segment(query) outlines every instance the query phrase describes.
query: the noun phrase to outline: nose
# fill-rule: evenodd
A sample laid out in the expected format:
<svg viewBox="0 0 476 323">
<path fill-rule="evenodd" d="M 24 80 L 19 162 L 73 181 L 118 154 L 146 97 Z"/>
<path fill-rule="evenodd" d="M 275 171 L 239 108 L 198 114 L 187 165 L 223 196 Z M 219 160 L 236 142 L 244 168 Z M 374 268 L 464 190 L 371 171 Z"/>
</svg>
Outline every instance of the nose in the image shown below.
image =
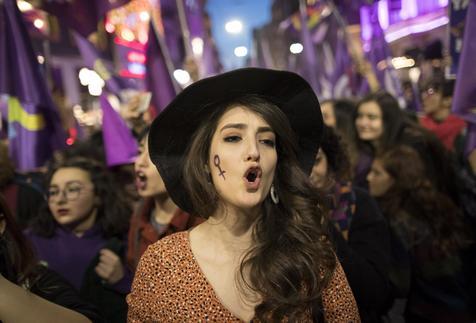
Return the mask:
<svg viewBox="0 0 476 323">
<path fill-rule="evenodd" d="M 143 166 L 145 165 L 146 157 L 147 157 L 145 153 L 140 153 L 136 158 L 135 162 L 136 170 L 138 166 Z"/>
<path fill-rule="evenodd" d="M 245 160 L 248 161 L 259 161 L 260 155 L 260 154 L 257 143 L 255 140 L 251 140 L 247 146 L 245 156 Z"/>
<path fill-rule="evenodd" d="M 371 181 L 373 177 L 372 172 L 369 172 L 367 176 L 366 175 L 366 179 L 369 183 Z"/>
<path fill-rule="evenodd" d="M 58 198 L 57 199 L 57 203 L 60 204 L 65 204 L 63 203 L 67 202 L 66 191 L 65 189 L 62 189 L 59 194 Z"/>
</svg>

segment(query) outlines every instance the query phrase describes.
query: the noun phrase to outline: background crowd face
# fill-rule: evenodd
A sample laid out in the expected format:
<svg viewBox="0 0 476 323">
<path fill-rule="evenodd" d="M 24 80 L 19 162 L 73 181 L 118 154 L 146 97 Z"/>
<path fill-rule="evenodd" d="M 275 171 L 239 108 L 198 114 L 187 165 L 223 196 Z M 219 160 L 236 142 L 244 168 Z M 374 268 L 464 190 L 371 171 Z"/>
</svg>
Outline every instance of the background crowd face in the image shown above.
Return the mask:
<svg viewBox="0 0 476 323">
<path fill-rule="evenodd" d="M 251 209 L 260 205 L 267 196 L 273 181 L 277 160 L 276 142 L 275 135 L 268 124 L 262 117 L 242 106 L 231 108 L 224 113 L 219 120 L 211 141 L 208 165 L 213 183 L 222 203 L 237 209 Z M 247 172 L 253 167 L 259 168 L 259 175 L 252 186 L 246 178 Z M 220 159 L 218 165 L 216 155 Z"/>
<path fill-rule="evenodd" d="M 361 140 L 366 141 L 374 142 L 378 140 L 383 134 L 384 130 L 383 117 L 381 109 L 378 104 L 374 101 L 369 101 L 361 104 L 358 108 L 355 124 L 358 135 Z"/>
<path fill-rule="evenodd" d="M 326 101 L 328 102 L 324 102 L 321 106 L 321 111 L 323 119 L 324 124 L 329 127 L 334 128 L 336 127 L 336 123 L 337 123 L 333 105 L 334 104 L 330 101 Z"/>
<path fill-rule="evenodd" d="M 82 230 L 86 230 L 93 226 L 95 222 L 99 199 L 95 194 L 94 185 L 88 172 L 80 168 L 74 167 L 64 167 L 57 170 L 53 175 L 50 182 L 48 190 L 48 202 L 49 208 L 54 218 L 59 225 L 73 229 L 81 228 Z"/>
<path fill-rule="evenodd" d="M 311 171 L 310 179 L 312 184 L 316 187 L 319 188 L 323 188 L 326 184 L 328 181 L 327 174 L 328 176 L 328 164 L 327 157 L 322 148 L 320 148 L 316 157 L 316 159 L 313 167 Z"/>
<path fill-rule="evenodd" d="M 430 115 L 438 111 L 443 108 L 443 99 L 441 91 L 437 91 L 437 89 L 432 88 L 428 88 L 421 92 L 422 104 L 424 113 Z"/>
<path fill-rule="evenodd" d="M 167 193 L 164 182 L 158 171 L 156 167 L 150 159 L 147 141 L 147 136 L 141 140 L 139 147 L 139 154 L 135 161 L 134 168 L 136 176 L 136 185 L 138 192 L 140 196 L 145 198 L 158 196 Z"/>
<path fill-rule="evenodd" d="M 375 197 L 380 197 L 386 194 L 389 190 L 394 184 L 394 180 L 392 176 L 385 170 L 384 166 L 380 160 L 376 159 L 373 163 L 370 171 L 367 177 L 369 184 L 369 190 L 371 195 Z"/>
</svg>

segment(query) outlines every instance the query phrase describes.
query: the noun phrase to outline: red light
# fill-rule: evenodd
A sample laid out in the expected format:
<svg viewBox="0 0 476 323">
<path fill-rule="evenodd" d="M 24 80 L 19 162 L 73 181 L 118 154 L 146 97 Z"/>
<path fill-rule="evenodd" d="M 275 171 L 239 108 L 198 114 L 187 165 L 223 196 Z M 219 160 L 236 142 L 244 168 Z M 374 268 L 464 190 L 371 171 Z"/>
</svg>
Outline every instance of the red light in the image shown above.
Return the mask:
<svg viewBox="0 0 476 323">
<path fill-rule="evenodd" d="M 67 145 L 70 146 L 74 144 L 74 139 L 70 137 L 70 138 L 67 139 L 66 142 Z"/>
<path fill-rule="evenodd" d="M 127 56 L 128 61 L 133 62 L 144 64 L 146 60 L 146 56 L 144 54 L 132 51 L 128 53 Z"/>
</svg>

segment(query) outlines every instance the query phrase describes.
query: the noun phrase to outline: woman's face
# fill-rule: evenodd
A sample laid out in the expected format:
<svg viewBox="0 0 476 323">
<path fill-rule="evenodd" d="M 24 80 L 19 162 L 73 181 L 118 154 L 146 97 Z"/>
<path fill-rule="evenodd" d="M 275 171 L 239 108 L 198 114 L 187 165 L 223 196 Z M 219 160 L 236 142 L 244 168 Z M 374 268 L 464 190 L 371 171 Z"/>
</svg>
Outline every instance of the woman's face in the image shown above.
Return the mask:
<svg viewBox="0 0 476 323">
<path fill-rule="evenodd" d="M 374 101 L 370 101 L 361 104 L 358 108 L 357 119 L 356 117 L 355 124 L 356 128 L 359 138 L 364 141 L 376 141 L 382 136 L 384 128 L 382 112 L 378 104 Z"/>
<path fill-rule="evenodd" d="M 65 167 L 57 170 L 53 175 L 48 190 L 48 204 L 51 212 L 58 224 L 74 229 L 78 228 L 85 231 L 94 225 L 96 216 L 98 200 L 94 191 L 94 185 L 91 180 L 89 173 L 77 167 Z"/>
<path fill-rule="evenodd" d="M 421 92 L 422 104 L 424 113 L 428 115 L 432 115 L 440 110 L 445 108 L 444 107 L 442 103 L 443 99 L 442 97 L 442 93 L 433 88 L 429 88 Z"/>
<path fill-rule="evenodd" d="M 211 141 L 208 169 L 210 170 L 212 181 L 221 200 L 225 205 L 240 209 L 249 210 L 260 205 L 268 194 L 273 181 L 277 160 L 276 141 L 275 134 L 268 123 L 259 115 L 242 106 L 238 106 L 227 110 L 219 120 L 214 134 Z"/>
<path fill-rule="evenodd" d="M 134 167 L 136 176 L 136 185 L 139 195 L 144 198 L 149 197 L 153 197 L 167 193 L 164 182 L 159 173 L 156 167 L 151 160 L 148 151 L 147 136 L 141 140 L 139 147 L 139 154 L 135 161 Z"/>
<path fill-rule="evenodd" d="M 369 183 L 369 190 L 371 195 L 375 197 L 379 197 L 385 195 L 388 191 L 394 184 L 394 180 L 392 176 L 386 171 L 382 164 L 380 160 L 376 159 L 372 164 L 371 170 L 367 176 L 367 179 Z"/>
<path fill-rule="evenodd" d="M 315 187 L 319 188 L 323 188 L 326 184 L 328 181 L 327 175 L 328 171 L 328 166 L 327 157 L 323 150 L 320 148 L 316 156 L 315 162 L 311 172 L 310 178 L 311 182 Z"/>
<path fill-rule="evenodd" d="M 333 106 L 333 102 L 327 101 L 321 105 L 321 110 L 324 124 L 329 127 L 334 128 L 336 127 L 336 120 Z"/>
</svg>

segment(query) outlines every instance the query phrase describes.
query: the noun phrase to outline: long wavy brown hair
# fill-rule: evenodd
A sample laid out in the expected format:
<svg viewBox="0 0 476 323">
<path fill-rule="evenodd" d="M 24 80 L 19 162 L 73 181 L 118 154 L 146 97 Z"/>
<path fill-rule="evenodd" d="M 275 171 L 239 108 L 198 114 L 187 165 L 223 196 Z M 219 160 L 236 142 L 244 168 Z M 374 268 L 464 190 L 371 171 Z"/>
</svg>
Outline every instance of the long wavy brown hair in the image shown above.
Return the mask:
<svg viewBox="0 0 476 323">
<path fill-rule="evenodd" d="M 394 180 L 394 184 L 385 195 L 377 199 L 383 212 L 389 219 L 391 225 L 404 225 L 408 230 L 421 238 L 427 233 L 412 225 L 419 223 L 425 227 L 430 236 L 438 255 L 447 255 L 464 247 L 469 243 L 468 235 L 464 226 L 462 213 L 449 197 L 437 190 L 435 186 L 425 174 L 424 165 L 418 153 L 412 148 L 408 146 L 398 146 L 377 157 L 377 160 L 381 162 L 384 168 Z"/>
<path fill-rule="evenodd" d="M 219 108 L 215 109 L 194 135 L 185 158 L 184 173 L 185 185 L 192 201 L 195 213 L 200 216 L 207 217 L 217 209 L 219 201 L 217 193 L 204 166 L 209 158 L 209 148 L 220 117 L 230 108 L 239 105 L 245 107 L 261 116 L 271 127 L 276 135 L 276 146 L 278 158 L 274 181 L 274 185 L 279 194 L 280 204 L 274 204 L 269 196 L 262 204 L 262 211 L 253 230 L 254 244 L 247 252 L 241 264 L 237 278 L 238 286 L 249 288 L 260 295 L 263 301 L 255 309 L 256 317 L 262 321 L 280 322 L 285 316 L 291 323 L 297 321 L 305 313 L 311 312 L 315 317 L 323 289 L 328 285 L 336 266 L 336 258 L 325 236 L 325 215 L 320 207 L 321 199 L 300 167 L 296 156 L 298 150 L 295 136 L 287 118 L 280 109 L 259 96 L 252 95 L 221 103 Z M 250 274 L 245 278 L 245 272 Z"/>
<path fill-rule="evenodd" d="M 0 271 L 7 279 L 16 284 L 22 284 L 31 274 L 36 264 L 35 256 L 32 248 L 29 243 L 24 237 L 18 224 L 17 224 L 13 215 L 8 207 L 3 195 L 0 193 L 0 216 L 5 222 L 5 230 L 3 234 L 0 234 L 0 244 L 4 244 L 0 250 Z"/>
</svg>

